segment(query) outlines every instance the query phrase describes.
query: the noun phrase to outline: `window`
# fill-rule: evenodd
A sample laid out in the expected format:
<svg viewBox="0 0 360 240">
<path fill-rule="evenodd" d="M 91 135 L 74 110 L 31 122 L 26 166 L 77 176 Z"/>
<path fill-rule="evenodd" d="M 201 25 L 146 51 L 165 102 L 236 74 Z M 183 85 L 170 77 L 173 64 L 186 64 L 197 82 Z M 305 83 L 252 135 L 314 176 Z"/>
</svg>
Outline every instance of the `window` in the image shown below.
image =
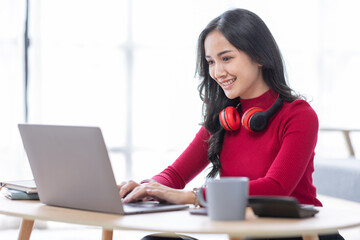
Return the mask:
<svg viewBox="0 0 360 240">
<path fill-rule="evenodd" d="M 17 174 L 24 174 L 23 169 L 19 168 L 19 159 L 23 158 L 17 126 L 17 123 L 24 121 L 24 103 L 23 64 L 22 60 L 23 56 L 23 39 L 24 5 L 18 1 L 7 0 L 0 3 L 0 108 L 1 112 L 0 137 L 0 175 L 2 179 L 15 178 Z"/>
<path fill-rule="evenodd" d="M 136 180 L 151 177 L 173 162 L 192 140 L 199 128 L 202 104 L 197 93 L 198 81 L 195 77 L 196 45 L 198 35 L 209 21 L 227 9 L 237 7 L 245 8 L 255 12 L 265 21 L 280 46 L 287 68 L 290 85 L 308 98 L 318 114 L 322 126 L 359 127 L 360 117 L 353 108 L 357 94 L 356 67 L 360 60 L 360 50 L 358 45 L 360 34 L 354 24 L 360 20 L 356 12 L 358 2 L 354 0 L 344 1 L 294 1 L 278 0 L 274 1 L 258 0 L 228 1 L 202 0 L 197 1 L 135 0 L 74 1 L 68 0 L 31 0 L 30 4 L 29 95 L 29 122 L 34 123 L 78 125 L 95 125 L 101 127 L 108 147 L 117 180 L 132 178 Z M 19 178 L 31 176 L 18 133 L 16 123 L 24 121 L 23 40 L 25 3 L 19 1 L 3 0 L 0 7 L 0 106 L 5 116 L 0 127 L 0 161 L 8 170 L 0 169 L 2 176 L 9 178 Z M 204 176 L 199 177 L 199 182 L 204 180 Z"/>
</svg>

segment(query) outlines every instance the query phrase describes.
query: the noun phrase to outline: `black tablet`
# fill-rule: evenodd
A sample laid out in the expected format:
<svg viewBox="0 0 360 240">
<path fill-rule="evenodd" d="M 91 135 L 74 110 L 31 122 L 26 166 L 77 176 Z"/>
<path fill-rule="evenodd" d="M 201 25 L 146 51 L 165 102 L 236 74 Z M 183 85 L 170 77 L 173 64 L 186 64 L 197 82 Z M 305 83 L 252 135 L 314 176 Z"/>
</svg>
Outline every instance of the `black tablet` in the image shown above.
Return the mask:
<svg viewBox="0 0 360 240">
<path fill-rule="evenodd" d="M 284 197 L 262 196 L 254 196 L 249 198 L 249 204 L 253 211 L 256 216 L 263 217 L 288 218 L 301 218 L 312 217 L 319 212 L 314 206 L 310 205 L 299 204 L 299 202 L 295 198 L 291 197 Z"/>
</svg>

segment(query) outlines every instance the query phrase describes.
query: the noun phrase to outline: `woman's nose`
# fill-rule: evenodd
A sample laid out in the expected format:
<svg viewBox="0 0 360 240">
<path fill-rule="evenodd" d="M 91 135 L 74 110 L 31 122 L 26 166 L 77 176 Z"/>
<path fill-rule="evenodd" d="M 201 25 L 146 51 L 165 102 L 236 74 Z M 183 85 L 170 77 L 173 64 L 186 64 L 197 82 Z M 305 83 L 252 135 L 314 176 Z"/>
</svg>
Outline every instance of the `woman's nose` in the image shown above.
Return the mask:
<svg viewBox="0 0 360 240">
<path fill-rule="evenodd" d="M 223 65 L 221 64 L 216 64 L 214 70 L 214 76 L 216 79 L 220 79 L 224 77 L 226 74 L 226 72 Z"/>
</svg>

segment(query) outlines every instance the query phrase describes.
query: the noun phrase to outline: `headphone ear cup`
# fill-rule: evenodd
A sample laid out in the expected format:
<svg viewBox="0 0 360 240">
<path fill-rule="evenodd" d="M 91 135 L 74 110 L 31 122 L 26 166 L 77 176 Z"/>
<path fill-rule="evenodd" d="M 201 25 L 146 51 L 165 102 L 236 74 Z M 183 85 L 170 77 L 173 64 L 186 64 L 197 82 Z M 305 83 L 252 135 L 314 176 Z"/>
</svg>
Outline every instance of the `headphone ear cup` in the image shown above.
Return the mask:
<svg viewBox="0 0 360 240">
<path fill-rule="evenodd" d="M 239 114 L 236 108 L 231 106 L 229 107 L 227 107 L 220 112 L 219 117 L 220 123 L 223 128 L 228 131 L 234 131 L 238 129 L 239 129 L 241 123 Z"/>
<path fill-rule="evenodd" d="M 251 127 L 255 125 L 254 124 L 253 121 L 255 120 L 257 115 L 262 112 L 264 112 L 264 110 L 258 107 L 254 107 L 249 109 L 243 114 L 241 121 L 242 126 L 249 131 L 253 132 L 258 130 Z"/>
</svg>

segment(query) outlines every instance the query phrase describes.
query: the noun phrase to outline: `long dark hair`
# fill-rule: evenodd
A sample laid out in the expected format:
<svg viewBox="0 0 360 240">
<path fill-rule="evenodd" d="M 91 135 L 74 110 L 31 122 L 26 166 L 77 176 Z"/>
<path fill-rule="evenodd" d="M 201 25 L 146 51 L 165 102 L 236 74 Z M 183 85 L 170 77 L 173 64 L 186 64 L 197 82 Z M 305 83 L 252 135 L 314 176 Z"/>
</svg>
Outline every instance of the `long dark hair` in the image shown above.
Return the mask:
<svg viewBox="0 0 360 240">
<path fill-rule="evenodd" d="M 288 85 L 286 81 L 283 60 L 279 49 L 274 38 L 265 23 L 255 14 L 247 10 L 241 9 L 234 9 L 225 12 L 221 15 L 211 21 L 201 33 L 198 39 L 197 60 L 197 64 L 196 71 L 199 76 L 201 81 L 198 87 L 200 97 L 203 102 L 203 114 L 204 126 L 211 134 L 209 140 L 208 159 L 212 164 L 212 168 L 207 177 L 215 177 L 221 170 L 221 165 L 219 157 L 219 153 L 223 144 L 225 133 L 219 122 L 219 114 L 221 110 L 228 106 L 235 106 L 239 103 L 239 99 L 228 99 L 222 89 L 215 80 L 212 79 L 209 73 L 209 66 L 205 58 L 205 52 L 204 41 L 208 34 L 214 30 L 220 31 L 230 43 L 238 49 L 244 52 L 254 61 L 262 65 L 262 75 L 264 80 L 269 87 L 278 94 L 283 101 L 291 102 L 299 98 Z"/>
</svg>

